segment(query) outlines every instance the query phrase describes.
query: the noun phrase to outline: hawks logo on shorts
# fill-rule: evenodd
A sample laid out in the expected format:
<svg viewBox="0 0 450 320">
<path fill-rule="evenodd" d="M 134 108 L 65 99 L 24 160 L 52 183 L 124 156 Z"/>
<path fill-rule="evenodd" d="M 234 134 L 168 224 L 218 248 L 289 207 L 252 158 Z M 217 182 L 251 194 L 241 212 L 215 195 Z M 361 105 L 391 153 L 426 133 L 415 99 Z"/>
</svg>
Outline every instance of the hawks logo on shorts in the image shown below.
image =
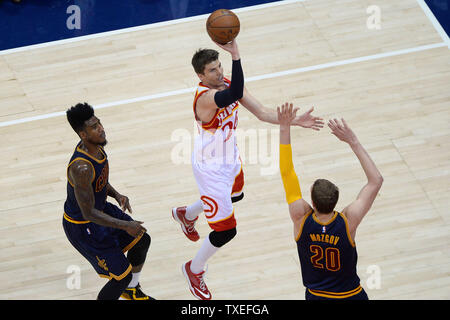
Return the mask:
<svg viewBox="0 0 450 320">
<path fill-rule="evenodd" d="M 216 201 L 212 198 L 207 196 L 202 196 L 200 197 L 203 203 L 204 210 L 205 216 L 207 219 L 211 219 L 214 218 L 218 211 L 218 205 Z"/>
</svg>

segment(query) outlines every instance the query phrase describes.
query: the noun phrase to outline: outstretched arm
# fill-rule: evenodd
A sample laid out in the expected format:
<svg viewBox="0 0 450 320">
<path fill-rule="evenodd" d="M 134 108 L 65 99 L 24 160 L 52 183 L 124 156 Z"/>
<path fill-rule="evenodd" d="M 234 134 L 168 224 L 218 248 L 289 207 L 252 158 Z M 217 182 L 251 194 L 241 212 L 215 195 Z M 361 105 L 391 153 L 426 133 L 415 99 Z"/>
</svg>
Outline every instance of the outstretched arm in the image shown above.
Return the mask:
<svg viewBox="0 0 450 320">
<path fill-rule="evenodd" d="M 244 107 L 257 117 L 261 121 L 270 123 L 275 124 L 280 124 L 277 111 L 266 107 L 262 104 L 253 96 L 249 92 L 245 87 L 243 97 L 239 101 Z M 296 117 L 291 121 L 290 125 L 296 125 L 301 126 L 305 128 L 310 128 L 314 130 L 320 130 L 324 126 L 323 119 L 312 115 L 314 109 L 312 108 L 301 115 Z"/>
<path fill-rule="evenodd" d="M 311 210 L 311 207 L 302 197 L 299 181 L 295 172 L 292 160 L 292 149 L 290 143 L 290 130 L 291 122 L 295 119 L 295 115 L 298 110 L 298 108 L 293 109 L 293 104 L 284 103 L 281 107 L 277 107 L 277 113 L 280 126 L 280 171 L 286 196 L 286 200 L 289 206 L 289 210 L 291 218 L 294 224 L 294 237 L 298 234 L 299 229 L 302 219 L 307 212 Z"/>
<path fill-rule="evenodd" d="M 245 87 L 243 97 L 239 101 L 244 107 L 257 117 L 261 121 L 270 123 L 275 124 L 279 124 L 278 116 L 276 111 L 265 107 L 253 96 L 249 92 Z"/>
<path fill-rule="evenodd" d="M 369 210 L 373 203 L 383 183 L 383 178 L 375 164 L 352 130 L 342 118 L 340 123 L 336 118 L 332 120 L 329 120 L 328 125 L 334 135 L 339 139 L 347 143 L 351 148 L 357 157 L 362 167 L 367 178 L 367 183 L 361 190 L 358 195 L 356 200 L 346 207 L 343 212 L 347 217 L 349 224 L 350 232 L 354 238 L 357 227 Z"/>
</svg>

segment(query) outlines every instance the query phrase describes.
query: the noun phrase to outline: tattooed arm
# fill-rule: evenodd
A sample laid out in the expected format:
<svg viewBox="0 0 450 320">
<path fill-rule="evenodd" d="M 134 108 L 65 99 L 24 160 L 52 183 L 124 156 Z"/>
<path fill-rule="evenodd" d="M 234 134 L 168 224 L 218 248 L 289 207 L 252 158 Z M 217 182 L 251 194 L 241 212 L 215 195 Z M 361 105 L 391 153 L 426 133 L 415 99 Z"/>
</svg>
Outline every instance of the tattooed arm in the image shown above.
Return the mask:
<svg viewBox="0 0 450 320">
<path fill-rule="evenodd" d="M 92 183 L 92 178 L 94 174 L 92 167 L 83 161 L 76 161 L 69 167 L 69 176 L 74 185 L 75 196 L 84 218 L 94 223 L 104 226 L 121 229 L 133 236 L 137 236 L 147 230 L 141 225 L 144 222 L 136 221 L 127 221 L 114 218 L 94 208 L 95 198 L 91 183 Z M 111 192 L 109 188 L 107 192 Z"/>
</svg>

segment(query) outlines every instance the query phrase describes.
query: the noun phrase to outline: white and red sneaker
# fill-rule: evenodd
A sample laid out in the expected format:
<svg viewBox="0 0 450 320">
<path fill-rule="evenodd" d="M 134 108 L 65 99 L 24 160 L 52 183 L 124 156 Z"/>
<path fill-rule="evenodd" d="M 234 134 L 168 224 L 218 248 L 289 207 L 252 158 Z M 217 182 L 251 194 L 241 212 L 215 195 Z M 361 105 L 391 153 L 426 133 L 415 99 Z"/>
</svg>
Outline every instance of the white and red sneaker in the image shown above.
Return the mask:
<svg viewBox="0 0 450 320">
<path fill-rule="evenodd" d="M 191 292 L 197 299 L 202 300 L 211 300 L 212 296 L 205 283 L 203 277 L 205 271 L 200 272 L 202 273 L 194 274 L 190 268 L 192 260 L 187 262 L 182 265 L 182 271 L 187 281 Z"/>
<path fill-rule="evenodd" d="M 172 215 L 175 221 L 179 222 L 181 226 L 183 232 L 189 240 L 196 242 L 200 237 L 194 226 L 195 226 L 195 222 L 197 221 L 198 217 L 197 218 L 193 220 L 189 220 L 185 217 L 186 213 L 186 206 L 182 207 L 172 208 Z"/>
</svg>

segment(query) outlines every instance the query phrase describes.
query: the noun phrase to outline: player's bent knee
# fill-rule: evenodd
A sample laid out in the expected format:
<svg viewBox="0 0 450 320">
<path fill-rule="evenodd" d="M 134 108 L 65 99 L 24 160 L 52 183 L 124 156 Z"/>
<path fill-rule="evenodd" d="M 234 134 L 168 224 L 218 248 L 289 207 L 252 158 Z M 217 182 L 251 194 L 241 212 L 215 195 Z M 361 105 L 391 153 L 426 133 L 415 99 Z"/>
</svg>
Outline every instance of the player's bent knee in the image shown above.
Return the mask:
<svg viewBox="0 0 450 320">
<path fill-rule="evenodd" d="M 144 233 L 144 234 L 139 241 L 138 244 L 141 243 L 141 245 L 143 249 L 148 249 L 150 246 L 151 242 L 151 238 L 149 234 L 148 233 Z"/>
<path fill-rule="evenodd" d="M 212 245 L 216 247 L 221 247 L 229 242 L 236 236 L 237 232 L 236 228 L 235 228 L 223 231 L 212 231 L 209 235 L 209 239 Z"/>
<path fill-rule="evenodd" d="M 149 234 L 148 233 L 144 233 L 144 234 L 141 238 L 128 252 L 127 258 L 132 266 L 137 266 L 143 264 L 145 261 L 147 253 L 151 243 L 151 238 Z"/>
</svg>

